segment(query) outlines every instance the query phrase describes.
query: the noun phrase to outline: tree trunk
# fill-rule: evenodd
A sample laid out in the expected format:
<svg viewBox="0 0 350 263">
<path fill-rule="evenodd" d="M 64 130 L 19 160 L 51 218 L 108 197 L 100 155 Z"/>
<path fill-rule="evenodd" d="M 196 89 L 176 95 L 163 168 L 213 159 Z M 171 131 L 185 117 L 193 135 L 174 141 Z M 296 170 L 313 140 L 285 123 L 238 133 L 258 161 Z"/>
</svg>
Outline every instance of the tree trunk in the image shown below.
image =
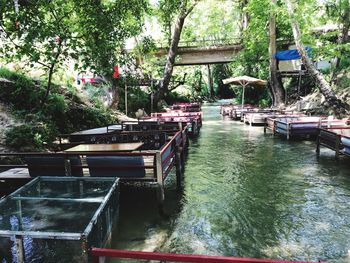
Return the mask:
<svg viewBox="0 0 350 263">
<path fill-rule="evenodd" d="M 185 19 L 195 6 L 197 1 L 191 6 L 187 9 L 183 7 L 181 12 L 177 18 L 175 23 L 174 30 L 172 35 L 171 44 L 168 52 L 167 59 L 164 70 L 163 77 L 159 82 L 158 85 L 154 100 L 156 105 L 164 96 L 168 89 L 173 70 L 178 49 L 178 45 L 180 40 L 181 35 Z M 185 5 L 185 0 L 184 3 Z"/>
<path fill-rule="evenodd" d="M 350 109 L 349 105 L 345 104 L 339 99 L 331 88 L 328 82 L 324 78 L 322 74 L 315 68 L 311 60 L 306 53 L 305 48 L 301 40 L 301 36 L 300 27 L 294 13 L 295 11 L 293 4 L 290 0 L 284 0 L 286 4 L 288 13 L 291 20 L 291 24 L 293 32 L 295 43 L 298 51 L 301 57 L 302 61 L 306 68 L 309 74 L 314 78 L 316 83 L 318 86 L 320 91 L 324 96 L 326 100 L 329 105 L 333 110 L 336 115 L 340 115 L 343 114 Z"/>
<path fill-rule="evenodd" d="M 249 13 L 245 10 L 244 9 L 248 4 L 248 0 L 242 0 L 240 3 L 240 7 L 242 14 L 242 22 L 241 26 L 242 32 L 247 29 L 247 28 L 249 24 L 250 16 L 249 18 Z"/>
<path fill-rule="evenodd" d="M 54 71 L 54 69 L 60 55 L 61 55 L 61 51 L 62 41 L 60 41 L 58 45 L 57 53 L 56 53 L 53 61 L 49 68 L 48 76 L 48 80 L 45 94 L 41 102 L 41 108 L 46 103 L 51 87 L 52 82 L 52 78 Z"/>
<path fill-rule="evenodd" d="M 277 50 L 276 45 L 276 18 L 273 10 L 272 10 L 270 15 L 269 26 L 269 35 L 270 39 L 269 46 L 269 66 L 270 70 L 269 75 L 269 83 L 272 94 L 273 99 L 272 100 L 273 104 L 272 105 L 276 107 L 280 106 L 284 103 L 285 93 L 280 76 L 278 76 L 277 71 L 277 62 L 275 58 L 276 50 Z M 271 3 L 273 7 L 277 5 L 277 0 L 271 0 Z"/>
</svg>

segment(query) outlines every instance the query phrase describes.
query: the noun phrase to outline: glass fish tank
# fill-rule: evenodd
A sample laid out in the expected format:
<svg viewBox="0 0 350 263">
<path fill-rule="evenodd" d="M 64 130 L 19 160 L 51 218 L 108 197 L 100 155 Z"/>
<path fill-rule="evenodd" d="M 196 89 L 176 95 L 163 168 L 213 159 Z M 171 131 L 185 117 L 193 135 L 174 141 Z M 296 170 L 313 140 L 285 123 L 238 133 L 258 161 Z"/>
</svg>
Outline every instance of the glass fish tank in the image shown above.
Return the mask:
<svg viewBox="0 0 350 263">
<path fill-rule="evenodd" d="M 35 178 L 24 186 L 0 201 L 0 263 L 59 262 L 90 262 L 89 248 L 93 246 L 98 247 L 105 247 L 110 241 L 113 226 L 115 226 L 118 218 L 119 199 L 118 178 L 90 177 L 43 177 Z"/>
</svg>

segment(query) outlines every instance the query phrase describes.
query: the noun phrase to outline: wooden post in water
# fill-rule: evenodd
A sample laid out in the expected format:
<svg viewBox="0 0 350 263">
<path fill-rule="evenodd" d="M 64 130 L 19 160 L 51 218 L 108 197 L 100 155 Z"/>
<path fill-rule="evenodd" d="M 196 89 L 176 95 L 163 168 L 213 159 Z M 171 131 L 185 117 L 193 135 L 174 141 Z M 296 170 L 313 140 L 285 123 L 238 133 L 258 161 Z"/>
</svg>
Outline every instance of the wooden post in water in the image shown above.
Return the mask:
<svg viewBox="0 0 350 263">
<path fill-rule="evenodd" d="M 320 155 L 320 135 L 321 131 L 319 129 L 319 133 L 316 140 L 316 154 L 318 158 Z"/>
<path fill-rule="evenodd" d="M 339 153 L 341 141 L 341 137 L 340 135 L 336 135 L 336 139 L 335 150 L 335 159 L 338 160 L 339 160 L 339 154 L 341 153 Z"/>
<path fill-rule="evenodd" d="M 66 159 L 64 161 L 65 169 L 67 177 L 68 176 L 72 176 L 71 165 L 70 161 L 67 157 L 66 155 Z"/>
<path fill-rule="evenodd" d="M 161 157 L 161 153 L 162 152 L 158 151 L 156 153 L 155 159 L 156 157 L 156 171 L 157 185 L 158 183 L 157 190 L 157 199 L 159 207 L 161 214 L 163 211 L 163 206 L 165 198 L 164 185 L 163 179 L 162 162 Z"/>
<path fill-rule="evenodd" d="M 176 170 L 176 174 L 177 190 L 180 190 L 182 187 L 182 169 L 181 152 L 181 148 L 177 146 L 175 146 L 175 160 Z"/>
</svg>

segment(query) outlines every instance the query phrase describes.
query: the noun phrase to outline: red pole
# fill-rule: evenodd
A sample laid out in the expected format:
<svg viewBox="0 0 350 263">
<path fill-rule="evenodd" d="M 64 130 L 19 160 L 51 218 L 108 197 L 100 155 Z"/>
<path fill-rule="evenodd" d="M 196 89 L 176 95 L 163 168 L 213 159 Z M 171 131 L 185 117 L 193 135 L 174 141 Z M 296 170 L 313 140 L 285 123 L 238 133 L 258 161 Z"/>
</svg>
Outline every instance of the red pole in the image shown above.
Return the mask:
<svg viewBox="0 0 350 263">
<path fill-rule="evenodd" d="M 184 254 L 176 254 L 166 253 L 152 252 L 134 251 L 120 250 L 97 248 L 92 248 L 92 255 L 95 256 L 113 257 L 118 258 L 124 258 L 146 260 L 154 260 L 161 261 L 180 262 L 203 263 L 292 263 L 292 261 L 276 260 L 266 259 L 244 258 L 233 257 L 215 256 L 198 255 Z M 312 262 L 297 261 L 293 261 L 293 263 L 310 263 Z M 98 263 L 97 261 L 93 263 Z"/>
</svg>

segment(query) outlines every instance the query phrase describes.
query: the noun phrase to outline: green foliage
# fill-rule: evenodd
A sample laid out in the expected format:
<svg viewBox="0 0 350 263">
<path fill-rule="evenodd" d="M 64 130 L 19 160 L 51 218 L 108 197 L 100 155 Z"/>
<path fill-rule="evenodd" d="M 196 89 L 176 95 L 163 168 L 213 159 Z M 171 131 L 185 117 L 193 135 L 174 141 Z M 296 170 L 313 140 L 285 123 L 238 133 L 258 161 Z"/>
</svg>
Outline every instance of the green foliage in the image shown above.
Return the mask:
<svg viewBox="0 0 350 263">
<path fill-rule="evenodd" d="M 347 71 L 350 67 L 350 58 L 345 57 L 343 58 L 342 59 L 340 65 L 340 67 L 343 69 L 347 69 Z"/>
<path fill-rule="evenodd" d="M 220 40 L 235 41 L 232 39 L 239 38 L 240 30 L 238 21 L 240 20 L 240 14 L 238 8 L 238 4 L 234 1 L 207 1 L 209 0 L 199 2 L 196 7 L 189 16 L 184 27 L 181 39 L 184 41 L 213 40 L 222 41 Z"/>
<path fill-rule="evenodd" d="M 265 79 L 268 75 L 268 46 L 269 44 L 267 23 L 269 18 L 270 2 L 267 0 L 259 0 L 255 1 L 250 1 L 245 10 L 249 13 L 250 19 L 248 28 L 243 33 L 243 38 L 242 42 L 244 49 L 236 58 L 234 62 L 231 65 L 232 74 L 236 76 L 239 75 L 248 75 L 259 78 Z"/>
<path fill-rule="evenodd" d="M 71 107 L 67 109 L 66 115 L 66 119 L 64 120 L 65 130 L 69 133 L 74 131 L 88 129 L 92 128 L 105 126 L 110 124 L 116 122 L 116 118 L 113 116 L 112 112 L 108 110 L 103 108 L 83 107 Z"/>
<path fill-rule="evenodd" d="M 177 13 L 180 9 L 181 1 L 177 0 L 161 0 L 159 1 L 158 2 L 157 14 L 164 35 L 167 40 L 171 38 L 171 26 Z"/>
<path fill-rule="evenodd" d="M 102 1 L 88 0 L 84 1 L 72 0 L 57 0 L 53 1 L 41 0 L 20 2 L 18 13 L 15 10 L 13 1 L 0 0 L 0 14 L 1 35 L 0 58 L 10 62 L 19 61 L 31 67 L 39 67 L 47 73 L 47 93 L 50 87 L 52 74 L 59 69 L 65 67 L 64 62 L 75 61 L 75 69 L 84 70 L 89 69 L 94 72 L 104 75 L 111 80 L 113 71 L 113 65 L 124 64 L 122 51 L 126 39 L 136 35 L 141 32 L 143 17 L 148 8 L 148 0 Z M 43 101 L 48 97 L 44 92 Z"/>
<path fill-rule="evenodd" d="M 151 53 L 155 51 L 157 47 L 156 44 L 155 40 L 151 37 L 153 36 L 143 36 L 138 42 L 133 51 L 139 56 L 143 56 Z"/>
<path fill-rule="evenodd" d="M 176 92 L 171 92 L 165 97 L 165 101 L 166 101 L 168 105 L 171 105 L 177 102 L 188 102 L 190 101 L 189 98 L 183 95 Z"/>
<path fill-rule="evenodd" d="M 116 119 L 112 112 L 99 105 L 93 107 L 82 104 L 72 86 L 67 89 L 55 85 L 48 98 L 48 103 L 41 108 L 35 107 L 40 101 L 40 96 L 35 95 L 38 90 L 44 91 L 39 82 L 35 84 L 32 80 L 19 73 L 15 73 L 0 67 L 0 77 L 11 81 L 9 85 L 0 85 L 0 100 L 13 106 L 15 117 L 27 123 L 21 126 L 12 128 L 6 135 L 6 143 L 8 147 L 19 150 L 41 150 L 50 146 L 56 137 L 60 134 L 70 133 L 79 130 L 103 126 L 116 122 Z"/>
<path fill-rule="evenodd" d="M 48 99 L 48 102 L 46 107 L 45 108 L 45 113 L 50 116 L 57 116 L 58 118 L 63 116 L 68 108 L 68 106 L 63 95 L 57 94 L 51 94 Z"/>
<path fill-rule="evenodd" d="M 110 79 L 112 75 L 114 65 L 125 63 L 122 53 L 125 39 L 129 38 L 136 35 L 141 32 L 143 17 L 148 8 L 148 1 L 144 0 L 114 1 L 102 2 L 92 0 L 81 2 L 83 1 L 74 0 L 75 11 L 78 18 L 76 29 L 84 40 L 84 45 L 80 49 L 80 61 L 83 65 L 83 69 L 90 65 L 91 70 L 96 71 Z"/>
<path fill-rule="evenodd" d="M 51 139 L 48 131 L 46 127 L 42 126 L 34 126 L 26 124 L 24 125 L 18 126 L 11 129 L 6 132 L 6 139 L 5 144 L 10 148 L 21 151 L 28 151 L 43 150 L 47 142 Z"/>
<path fill-rule="evenodd" d="M 222 81 L 224 79 L 231 77 L 232 75 L 230 68 L 227 65 L 223 64 L 219 64 L 213 66 L 212 74 L 214 82 L 214 89 L 219 97 L 219 98 L 223 98 L 226 99 L 231 98 L 235 96 L 235 94 L 231 88 L 230 90 L 230 85 L 224 85 Z"/>
<path fill-rule="evenodd" d="M 10 102 L 15 109 L 20 109 L 31 110 L 39 105 L 41 96 L 43 95 L 44 91 L 41 87 L 36 85 L 33 81 L 24 75 L 20 73 L 13 72 L 5 68 L 0 68 L 0 78 L 6 79 L 11 82 L 7 84 L 0 85 L 0 97 L 3 101 Z"/>
<path fill-rule="evenodd" d="M 139 109 L 143 109 L 147 112 L 151 112 L 151 107 L 150 94 L 147 93 L 139 87 L 134 87 L 130 86 L 132 87 L 128 87 L 128 115 L 133 116 L 133 112 L 134 113 Z M 125 93 L 124 89 L 122 89 L 120 95 L 120 109 L 125 112 Z"/>
</svg>

